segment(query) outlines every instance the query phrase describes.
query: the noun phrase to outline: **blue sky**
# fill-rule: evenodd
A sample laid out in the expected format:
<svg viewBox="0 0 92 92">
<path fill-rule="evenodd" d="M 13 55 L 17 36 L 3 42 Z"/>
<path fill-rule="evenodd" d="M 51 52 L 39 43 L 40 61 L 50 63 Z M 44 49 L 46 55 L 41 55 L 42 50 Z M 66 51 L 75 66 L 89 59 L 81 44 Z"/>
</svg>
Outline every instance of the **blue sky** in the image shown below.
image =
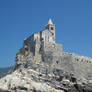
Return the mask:
<svg viewBox="0 0 92 92">
<path fill-rule="evenodd" d="M 56 42 L 59 43 L 63 44 L 63 51 L 71 53 L 75 53 L 86 56 L 92 57 L 92 0 L 0 0 L 0 67 L 4 67 L 13 65 L 14 63 L 15 58 L 17 50 L 21 48 L 23 43 L 23 39 L 31 35 L 35 32 L 39 32 L 40 30 L 44 29 L 44 27 L 47 23 L 49 18 L 51 18 L 53 22 L 56 26 Z"/>
</svg>

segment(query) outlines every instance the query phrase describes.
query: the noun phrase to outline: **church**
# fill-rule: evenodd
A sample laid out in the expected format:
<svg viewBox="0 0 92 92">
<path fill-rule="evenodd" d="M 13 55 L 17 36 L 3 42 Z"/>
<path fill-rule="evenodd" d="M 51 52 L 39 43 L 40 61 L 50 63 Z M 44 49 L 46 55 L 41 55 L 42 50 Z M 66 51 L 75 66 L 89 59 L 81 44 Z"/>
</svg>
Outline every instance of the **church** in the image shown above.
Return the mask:
<svg viewBox="0 0 92 92">
<path fill-rule="evenodd" d="M 61 48 L 61 44 L 57 44 L 55 41 L 55 26 L 52 21 L 53 20 L 49 19 L 48 23 L 45 27 L 45 29 L 41 31 L 36 33 L 24 40 L 24 46 L 27 46 L 29 49 L 34 55 L 34 56 L 40 53 L 41 54 L 42 54 L 49 51 L 57 51 L 58 49 L 60 55 L 62 51 Z"/>
</svg>

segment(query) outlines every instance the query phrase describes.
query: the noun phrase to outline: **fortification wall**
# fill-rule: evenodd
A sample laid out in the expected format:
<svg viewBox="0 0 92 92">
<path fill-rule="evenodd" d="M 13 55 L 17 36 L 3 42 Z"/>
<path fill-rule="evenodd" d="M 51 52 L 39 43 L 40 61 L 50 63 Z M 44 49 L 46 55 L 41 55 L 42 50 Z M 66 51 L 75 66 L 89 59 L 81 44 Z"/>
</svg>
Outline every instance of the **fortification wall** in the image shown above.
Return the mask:
<svg viewBox="0 0 92 92">
<path fill-rule="evenodd" d="M 58 61 L 58 60 L 62 55 L 61 44 L 58 44 L 54 43 L 56 44 L 52 43 L 43 43 L 43 47 L 41 48 L 43 48 L 42 57 L 43 61 L 48 63 L 51 64 L 56 61 Z"/>
<path fill-rule="evenodd" d="M 62 52 L 62 48 L 61 44 L 54 43 L 48 42 L 44 42 L 43 45 L 44 51 L 53 51 L 51 52 L 55 51 L 59 51 Z"/>
<path fill-rule="evenodd" d="M 63 53 L 61 57 L 58 62 L 58 64 L 56 64 L 56 66 L 58 69 L 62 69 L 67 72 L 69 72 L 75 74 L 75 75 L 79 80 L 82 79 L 84 80 L 87 79 L 89 80 L 92 79 L 92 59 L 88 57 L 77 55 L 75 54 Z"/>
<path fill-rule="evenodd" d="M 77 54 L 75 54 L 69 53 L 71 54 L 67 53 L 68 54 L 72 56 L 74 60 L 75 58 L 75 61 L 80 62 L 92 64 L 92 58 L 85 56 L 81 56 Z"/>
</svg>

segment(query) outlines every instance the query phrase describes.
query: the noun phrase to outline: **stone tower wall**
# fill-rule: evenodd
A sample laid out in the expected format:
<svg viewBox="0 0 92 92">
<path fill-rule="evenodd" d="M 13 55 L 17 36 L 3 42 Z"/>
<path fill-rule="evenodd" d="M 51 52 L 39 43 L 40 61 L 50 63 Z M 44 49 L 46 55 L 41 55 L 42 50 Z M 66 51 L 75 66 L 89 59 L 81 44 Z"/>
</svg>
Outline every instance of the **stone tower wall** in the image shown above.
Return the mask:
<svg viewBox="0 0 92 92">
<path fill-rule="evenodd" d="M 44 42 L 48 42 L 55 43 L 55 38 L 53 34 L 48 30 L 47 29 L 45 30 L 40 32 L 41 36 L 41 38 Z"/>
</svg>

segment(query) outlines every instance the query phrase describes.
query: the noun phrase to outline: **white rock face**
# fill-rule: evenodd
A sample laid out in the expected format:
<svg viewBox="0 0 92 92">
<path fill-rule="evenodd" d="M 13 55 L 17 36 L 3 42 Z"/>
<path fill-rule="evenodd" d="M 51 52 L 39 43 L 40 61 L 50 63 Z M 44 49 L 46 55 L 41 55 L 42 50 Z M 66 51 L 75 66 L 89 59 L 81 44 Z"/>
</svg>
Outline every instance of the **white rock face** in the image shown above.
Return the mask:
<svg viewBox="0 0 92 92">
<path fill-rule="evenodd" d="M 40 92 L 38 91 L 43 92 L 65 92 L 62 90 L 57 90 L 54 88 L 53 88 L 47 84 L 45 83 L 38 82 L 31 80 L 31 77 L 25 77 L 20 73 L 17 71 L 16 71 L 11 74 L 6 76 L 0 80 L 0 88 L 7 91 L 12 91 L 17 90 L 17 92 L 21 92 L 22 89 L 22 92 L 34 92 L 34 89 L 36 92 Z M 26 73 L 26 75 L 30 75 L 28 74 Z M 31 71 L 32 73 L 32 70 Z"/>
</svg>

